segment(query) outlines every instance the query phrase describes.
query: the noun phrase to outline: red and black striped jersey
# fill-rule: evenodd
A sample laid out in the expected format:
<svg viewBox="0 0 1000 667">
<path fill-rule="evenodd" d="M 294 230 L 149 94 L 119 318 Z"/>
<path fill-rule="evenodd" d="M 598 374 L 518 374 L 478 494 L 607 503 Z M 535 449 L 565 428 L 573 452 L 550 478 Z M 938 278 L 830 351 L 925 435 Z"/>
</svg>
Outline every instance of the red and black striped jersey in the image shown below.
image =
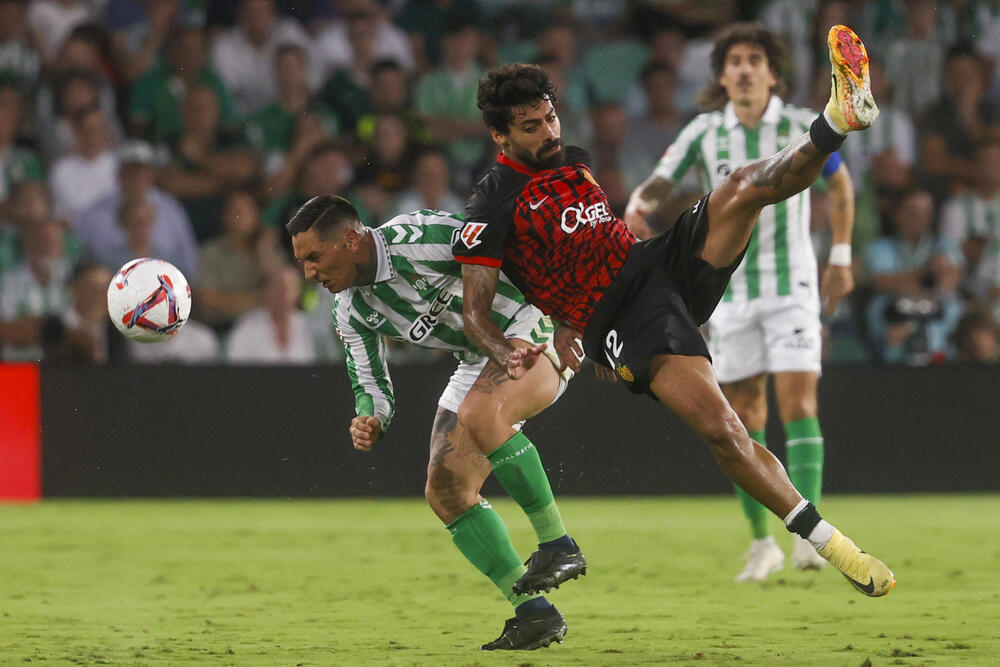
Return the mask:
<svg viewBox="0 0 1000 667">
<path fill-rule="evenodd" d="M 580 148 L 567 146 L 562 167 L 536 171 L 500 153 L 496 163 L 475 187 L 466 207 L 466 222 L 453 246 L 454 257 L 460 262 L 501 268 L 531 303 L 564 324 L 583 332 L 603 294 L 622 266 L 636 238 L 612 211 L 606 195 L 591 174 L 588 154 Z"/>
</svg>

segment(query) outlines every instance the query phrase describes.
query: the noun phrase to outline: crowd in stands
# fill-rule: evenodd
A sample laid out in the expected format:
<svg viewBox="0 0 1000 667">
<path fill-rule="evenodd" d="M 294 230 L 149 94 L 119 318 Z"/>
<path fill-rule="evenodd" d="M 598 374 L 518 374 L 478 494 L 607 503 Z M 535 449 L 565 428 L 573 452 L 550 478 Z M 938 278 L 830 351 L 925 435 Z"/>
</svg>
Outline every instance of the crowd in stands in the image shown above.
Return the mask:
<svg viewBox="0 0 1000 667">
<path fill-rule="evenodd" d="M 332 296 L 305 283 L 292 260 L 283 222 L 312 195 L 335 193 L 350 197 L 369 226 L 418 208 L 462 211 L 469 188 L 497 156 L 476 104 L 477 82 L 486 69 L 502 62 L 535 62 L 555 80 L 564 143 L 584 146 L 592 155 L 595 175 L 618 213 L 684 124 L 697 113 L 696 94 L 709 78 L 712 34 L 735 20 L 759 20 L 784 36 L 792 56 L 782 68 L 790 88 L 789 103 L 822 109 L 830 89 L 825 30 L 837 22 L 853 26 L 869 46 L 880 119 L 871 131 L 850 135 L 842 150 L 857 192 L 854 250 L 858 288 L 829 321 L 827 360 L 909 363 L 1000 362 L 1000 0 L 656 0 L 623 2 L 592 0 L 0 0 L 0 359 L 201 363 L 336 363 L 343 355 L 329 321 Z M 104 301 L 109 278 L 128 259 L 147 255 L 171 261 L 187 275 L 195 294 L 192 320 L 167 344 L 136 345 L 109 331 Z M 814 236 L 821 265 L 829 246 L 823 206 L 814 205 Z M 419 361 L 423 354 L 399 348 L 395 357 Z M 821 182 L 812 197 L 825 197 Z"/>
</svg>

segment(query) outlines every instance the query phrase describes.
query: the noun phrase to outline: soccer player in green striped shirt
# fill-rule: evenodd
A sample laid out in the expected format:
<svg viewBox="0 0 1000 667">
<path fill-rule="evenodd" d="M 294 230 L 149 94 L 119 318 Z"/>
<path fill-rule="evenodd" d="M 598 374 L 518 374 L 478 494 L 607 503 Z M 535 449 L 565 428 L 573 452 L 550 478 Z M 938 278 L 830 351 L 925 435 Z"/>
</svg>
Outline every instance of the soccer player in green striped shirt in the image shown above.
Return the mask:
<svg viewBox="0 0 1000 667">
<path fill-rule="evenodd" d="M 762 209 L 743 259 L 708 324 L 711 352 L 716 375 L 729 401 L 754 440 L 764 445 L 767 416 L 767 379 L 772 376 L 786 438 L 788 474 L 793 484 L 809 502 L 820 504 L 824 442 L 817 418 L 817 387 L 821 366 L 821 303 L 830 313 L 853 287 L 850 244 L 853 221 L 853 190 L 850 177 L 837 152 L 833 154 L 822 171 L 828 182 L 833 245 L 822 281 L 818 281 L 817 265 L 810 237 L 810 195 L 808 189 Z M 706 192 L 718 186 L 734 168 L 777 152 L 808 129 L 817 112 L 788 105 L 778 96 L 784 91 L 778 72 L 785 58 L 779 37 L 759 24 L 736 24 L 717 37 L 710 57 L 716 80 L 702 92 L 702 107 L 716 109 L 695 117 L 666 151 L 649 179 L 635 189 L 624 220 L 641 239 L 653 235 L 642 215 L 648 212 L 647 200 L 662 199 L 691 168 L 699 171 Z M 761 580 L 784 565 L 784 555 L 771 533 L 768 510 L 736 486 L 754 538 L 744 568 L 736 577 L 736 581 Z M 819 569 L 827 563 L 805 539 L 795 535 L 791 561 L 796 568 Z"/>
<path fill-rule="evenodd" d="M 522 421 L 544 410 L 562 394 L 573 371 L 563 370 L 554 349 L 548 346 L 556 326 L 504 278 L 491 307 L 491 317 L 521 354 L 511 377 L 469 342 L 463 331 L 461 269 L 450 250 L 464 223 L 461 216 L 426 210 L 398 216 L 374 230 L 363 226 L 354 207 L 343 198 L 323 194 L 305 203 L 287 224 L 296 258 L 302 263 L 306 277 L 335 294 L 334 319 L 346 351 L 348 373 L 354 389 L 357 415 L 349 429 L 355 449 L 368 452 L 387 429 L 394 414 L 395 400 L 385 352 L 385 339 L 393 339 L 432 349 L 450 351 L 460 363 L 440 398 L 430 438 L 430 457 L 425 495 L 432 509 L 451 532 L 456 548 L 497 586 L 516 610 L 498 639 L 483 645 L 483 649 L 536 649 L 562 639 L 567 629 L 563 617 L 539 592 L 586 573 L 586 562 L 576 543 L 567 535 L 537 450 L 520 429 Z M 503 521 L 479 492 L 491 471 L 528 516 L 540 544 L 525 568 L 512 544 Z"/>
</svg>

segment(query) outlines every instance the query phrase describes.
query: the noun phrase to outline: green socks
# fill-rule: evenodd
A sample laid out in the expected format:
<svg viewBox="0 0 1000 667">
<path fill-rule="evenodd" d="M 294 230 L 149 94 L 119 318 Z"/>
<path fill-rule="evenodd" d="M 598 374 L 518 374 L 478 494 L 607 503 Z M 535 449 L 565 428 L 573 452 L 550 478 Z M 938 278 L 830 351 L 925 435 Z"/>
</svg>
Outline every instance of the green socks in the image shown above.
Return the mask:
<svg viewBox="0 0 1000 667">
<path fill-rule="evenodd" d="M 526 570 L 511 542 L 508 531 L 502 520 L 487 501 L 483 500 L 469 509 L 447 526 L 455 545 L 468 561 L 491 580 L 514 607 L 539 595 L 517 595 L 512 592 L 512 585 L 523 575 Z"/>
<path fill-rule="evenodd" d="M 785 423 L 787 469 L 791 482 L 803 496 L 815 506 L 819 505 L 821 498 L 823 464 L 824 460 L 824 441 L 817 418 L 813 417 Z"/>
<path fill-rule="evenodd" d="M 555 502 L 548 479 L 536 449 L 529 439 L 522 433 L 518 432 L 497 449 L 486 456 L 493 466 L 493 472 L 512 499 L 520 505 L 527 515 L 536 533 L 539 543 L 548 542 L 566 535 L 561 516 Z"/>
<path fill-rule="evenodd" d="M 768 523 L 769 511 L 760 503 L 749 495 L 738 486 L 734 484 L 734 489 L 741 503 L 742 508 L 751 525 L 752 534 L 754 539 L 761 539 L 770 535 L 771 531 Z M 761 445 L 766 447 L 764 430 L 749 432 L 750 438 Z"/>
</svg>

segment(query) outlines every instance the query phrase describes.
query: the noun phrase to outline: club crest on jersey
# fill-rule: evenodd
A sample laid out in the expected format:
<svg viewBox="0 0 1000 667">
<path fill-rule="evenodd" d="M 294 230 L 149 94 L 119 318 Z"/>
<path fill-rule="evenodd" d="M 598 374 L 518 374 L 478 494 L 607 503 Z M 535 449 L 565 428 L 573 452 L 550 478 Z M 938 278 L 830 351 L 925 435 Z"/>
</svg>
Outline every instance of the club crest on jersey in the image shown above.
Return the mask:
<svg viewBox="0 0 1000 667">
<path fill-rule="evenodd" d="M 593 227 L 600 223 L 610 223 L 614 218 L 606 201 L 599 201 L 587 207 L 582 203 L 577 206 L 571 206 L 565 209 L 562 214 L 560 228 L 567 233 L 573 233 L 582 225 L 586 224 Z"/>
<path fill-rule="evenodd" d="M 615 371 L 624 381 L 629 382 L 634 382 L 634 375 L 627 365 L 618 363 L 615 368 Z"/>
<path fill-rule="evenodd" d="M 462 229 L 460 233 L 460 238 L 465 246 L 470 249 L 482 243 L 479 237 L 487 226 L 487 223 L 471 222 L 467 222 Z"/>
</svg>

